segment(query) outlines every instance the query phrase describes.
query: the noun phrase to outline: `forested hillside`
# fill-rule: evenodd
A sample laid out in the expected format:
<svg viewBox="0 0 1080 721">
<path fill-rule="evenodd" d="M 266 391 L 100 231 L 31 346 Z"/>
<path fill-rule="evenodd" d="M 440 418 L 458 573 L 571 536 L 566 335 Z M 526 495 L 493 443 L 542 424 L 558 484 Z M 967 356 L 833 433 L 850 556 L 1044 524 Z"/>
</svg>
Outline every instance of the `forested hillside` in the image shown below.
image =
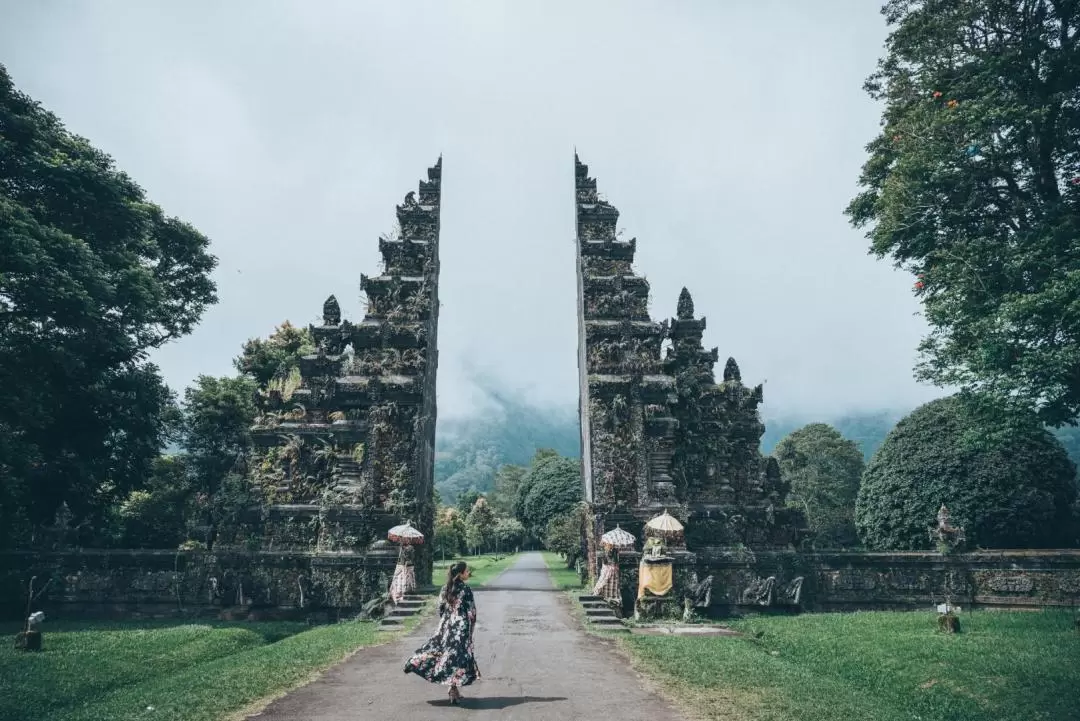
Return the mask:
<svg viewBox="0 0 1080 721">
<path fill-rule="evenodd" d="M 442 503 L 453 503 L 460 494 L 472 489 L 485 494 L 492 489 L 496 470 L 503 464 L 528 465 L 537 448 L 552 448 L 562 456 L 580 457 L 580 447 L 578 419 L 575 408 L 552 409 L 535 406 L 523 399 L 504 394 L 492 394 L 492 410 L 477 418 L 440 420 L 437 435 L 435 479 Z M 855 442 L 868 461 L 900 418 L 910 409 L 843 414 L 835 417 L 781 416 L 765 419 L 766 430 L 761 443 L 762 452 L 769 454 L 783 437 L 811 422 L 828 422 L 846 438 Z M 1068 427 L 1055 431 L 1071 458 L 1080 466 L 1080 428 Z"/>
</svg>

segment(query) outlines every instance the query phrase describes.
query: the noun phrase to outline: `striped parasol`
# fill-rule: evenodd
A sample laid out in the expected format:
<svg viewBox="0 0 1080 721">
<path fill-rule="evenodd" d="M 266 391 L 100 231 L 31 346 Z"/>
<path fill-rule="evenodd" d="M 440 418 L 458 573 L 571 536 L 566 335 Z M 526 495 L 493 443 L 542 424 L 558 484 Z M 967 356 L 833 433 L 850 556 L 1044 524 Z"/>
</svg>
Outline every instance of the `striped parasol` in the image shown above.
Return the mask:
<svg viewBox="0 0 1080 721">
<path fill-rule="evenodd" d="M 683 533 L 684 529 L 682 524 L 665 510 L 664 513 L 652 519 L 646 523 L 646 530 L 648 535 L 652 535 L 664 538 L 673 538 L 677 537 Z"/>
<path fill-rule="evenodd" d="M 388 535 L 388 540 L 404 545 L 418 545 L 423 543 L 424 539 L 424 535 L 412 526 L 411 521 L 407 521 L 405 524 L 396 526 L 389 530 Z"/>
<path fill-rule="evenodd" d="M 603 547 L 609 550 L 624 551 L 633 550 L 634 545 L 636 540 L 634 536 L 617 525 L 616 529 L 603 534 L 601 538 L 601 543 Z"/>
</svg>

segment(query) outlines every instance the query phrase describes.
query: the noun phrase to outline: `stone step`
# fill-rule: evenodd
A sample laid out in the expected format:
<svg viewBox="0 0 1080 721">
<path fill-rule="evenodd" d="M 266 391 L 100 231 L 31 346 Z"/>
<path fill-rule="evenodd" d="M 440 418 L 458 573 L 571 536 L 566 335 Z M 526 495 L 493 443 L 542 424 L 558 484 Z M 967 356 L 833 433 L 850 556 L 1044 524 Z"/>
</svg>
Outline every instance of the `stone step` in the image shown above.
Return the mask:
<svg viewBox="0 0 1080 721">
<path fill-rule="evenodd" d="M 606 609 L 585 609 L 586 616 L 590 618 L 590 619 L 608 617 L 615 618 L 616 614 L 610 609 L 604 608 Z"/>
<path fill-rule="evenodd" d="M 603 602 L 603 600 L 600 596 L 582 594 L 578 597 L 580 602 L 584 603 L 593 602 Z"/>
<path fill-rule="evenodd" d="M 580 605 L 587 609 L 592 608 L 610 608 L 609 604 L 602 602 L 584 602 Z"/>
<path fill-rule="evenodd" d="M 384 617 L 386 619 L 395 618 L 402 619 L 411 617 L 416 615 L 416 609 L 410 609 L 394 608 L 386 613 Z"/>
</svg>

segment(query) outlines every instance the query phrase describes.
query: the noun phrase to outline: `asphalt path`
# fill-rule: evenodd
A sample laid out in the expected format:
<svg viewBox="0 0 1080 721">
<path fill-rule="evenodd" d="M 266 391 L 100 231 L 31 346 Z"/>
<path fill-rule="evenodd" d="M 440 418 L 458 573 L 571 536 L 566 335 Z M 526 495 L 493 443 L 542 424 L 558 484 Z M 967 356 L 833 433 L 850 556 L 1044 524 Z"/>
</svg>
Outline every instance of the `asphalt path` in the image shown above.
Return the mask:
<svg viewBox="0 0 1080 721">
<path fill-rule="evenodd" d="M 463 698 L 459 706 L 450 706 L 445 687 L 429 683 L 412 674 L 403 673 L 404 662 L 435 629 L 438 619 L 431 619 L 412 633 L 390 644 L 365 649 L 311 683 L 279 699 L 251 719 L 259 721 L 338 721 L 377 720 L 440 721 L 449 718 L 509 721 L 612 719 L 619 721 L 682 721 L 682 717 L 665 701 L 650 691 L 609 641 L 587 634 L 570 612 L 565 593 L 554 588 L 542 557 L 538 554 L 525 554 L 486 587 L 474 588 L 479 618 L 475 639 L 477 661 L 483 678 L 462 690 Z"/>
</svg>

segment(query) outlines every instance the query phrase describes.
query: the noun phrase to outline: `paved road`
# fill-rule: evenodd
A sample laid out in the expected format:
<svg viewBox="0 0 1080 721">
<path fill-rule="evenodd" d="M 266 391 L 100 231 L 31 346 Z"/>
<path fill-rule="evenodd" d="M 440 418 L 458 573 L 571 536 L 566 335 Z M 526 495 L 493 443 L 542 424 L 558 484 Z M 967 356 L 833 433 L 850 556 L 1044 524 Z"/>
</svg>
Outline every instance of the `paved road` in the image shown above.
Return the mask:
<svg viewBox="0 0 1080 721">
<path fill-rule="evenodd" d="M 477 660 L 484 678 L 464 690 L 460 707 L 449 707 L 445 689 L 402 671 L 404 662 L 435 628 L 434 618 L 408 637 L 384 646 L 363 650 L 316 681 L 276 701 L 254 718 L 258 721 L 353 721 L 376 720 L 441 721 L 450 718 L 509 721 L 572 720 L 610 718 L 622 721 L 678 721 L 682 718 L 663 700 L 648 692 L 623 658 L 612 650 L 608 642 L 587 635 L 570 614 L 562 593 L 553 588 L 541 555 L 527 553 L 486 588 L 475 588 L 479 619 L 476 637 Z"/>
</svg>

